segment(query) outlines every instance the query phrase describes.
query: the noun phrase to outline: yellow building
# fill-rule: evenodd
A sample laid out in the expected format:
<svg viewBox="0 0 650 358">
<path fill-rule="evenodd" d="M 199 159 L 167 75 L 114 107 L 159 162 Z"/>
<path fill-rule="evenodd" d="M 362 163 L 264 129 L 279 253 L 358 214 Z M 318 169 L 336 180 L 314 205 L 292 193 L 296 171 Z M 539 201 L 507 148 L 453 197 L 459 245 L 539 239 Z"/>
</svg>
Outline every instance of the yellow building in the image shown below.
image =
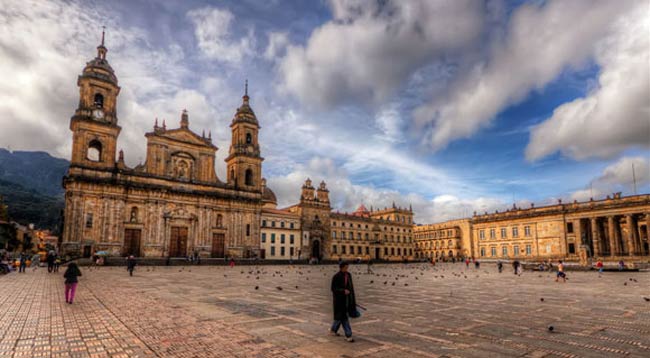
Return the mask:
<svg viewBox="0 0 650 358">
<path fill-rule="evenodd" d="M 480 258 L 517 258 L 534 260 L 563 259 L 585 261 L 588 257 L 605 258 L 609 260 L 628 259 L 647 259 L 649 254 L 648 242 L 650 222 L 650 195 L 639 195 L 623 197 L 618 193 L 603 200 L 583 202 L 563 203 L 541 207 L 520 208 L 514 207 L 506 211 L 480 215 L 474 215 L 472 219 L 473 255 Z"/>
<path fill-rule="evenodd" d="M 458 259 L 471 256 L 472 234 L 470 219 L 460 219 L 439 223 L 423 225 L 418 225 L 414 227 L 414 232 L 416 259 L 442 259 L 442 260 L 454 258 Z"/>
<path fill-rule="evenodd" d="M 413 245 L 413 213 L 411 209 L 399 208 L 395 204 L 390 208 L 386 208 L 379 210 L 368 210 L 362 205 L 353 213 L 347 213 L 333 212 L 330 206 L 329 191 L 325 183 L 321 182 L 318 189 L 313 188 L 311 179 L 307 179 L 302 187 L 300 203 L 285 209 L 300 216 L 303 229 L 302 252 L 312 258 L 336 260 L 340 258 L 345 259 L 354 259 L 397 260 L 412 259 L 414 254 Z"/>
</svg>

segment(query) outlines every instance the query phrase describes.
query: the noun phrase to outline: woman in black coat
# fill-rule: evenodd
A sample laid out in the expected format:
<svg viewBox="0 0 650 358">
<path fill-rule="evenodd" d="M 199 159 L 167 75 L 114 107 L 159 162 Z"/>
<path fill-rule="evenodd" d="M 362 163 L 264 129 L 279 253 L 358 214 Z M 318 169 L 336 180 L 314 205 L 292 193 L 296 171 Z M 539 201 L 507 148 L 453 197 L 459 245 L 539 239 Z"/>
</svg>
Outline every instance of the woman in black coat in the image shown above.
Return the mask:
<svg viewBox="0 0 650 358">
<path fill-rule="evenodd" d="M 340 271 L 333 276 L 331 286 L 331 290 L 333 294 L 333 303 L 334 321 L 330 330 L 330 334 L 338 336 L 338 329 L 343 326 L 346 338 L 348 342 L 353 342 L 351 326 L 350 327 L 349 317 L 355 318 L 359 316 L 356 309 L 356 303 L 351 274 L 348 271 L 348 264 L 344 262 L 339 265 Z"/>
</svg>

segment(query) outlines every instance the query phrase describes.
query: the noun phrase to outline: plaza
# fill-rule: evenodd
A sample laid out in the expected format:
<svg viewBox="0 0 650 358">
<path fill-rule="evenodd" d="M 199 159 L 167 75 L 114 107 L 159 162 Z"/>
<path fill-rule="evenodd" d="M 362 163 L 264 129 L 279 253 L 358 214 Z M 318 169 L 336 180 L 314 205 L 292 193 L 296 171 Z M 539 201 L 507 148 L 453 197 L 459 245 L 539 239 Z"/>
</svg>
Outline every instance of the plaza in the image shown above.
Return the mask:
<svg viewBox="0 0 650 358">
<path fill-rule="evenodd" d="M 424 264 L 377 264 L 372 267 L 374 274 L 367 274 L 365 265 L 351 265 L 358 304 L 367 308 L 361 318 L 352 320 L 355 344 L 327 334 L 332 315 L 330 279 L 337 269 L 334 265 L 311 266 L 168 266 L 158 267 L 138 266 L 133 277 L 129 277 L 124 267 L 83 268 L 74 305 L 64 303 L 62 273 L 52 274 L 41 268 L 22 274 L 14 273 L 0 277 L 0 357 L 487 357 L 647 357 L 650 353 L 650 301 L 650 275 L 646 272 L 569 272 L 567 283 L 555 283 L 553 273 L 527 271 L 516 277 L 508 265 L 500 275 L 493 264 L 483 264 L 479 270 L 461 263 L 433 265 Z"/>
</svg>

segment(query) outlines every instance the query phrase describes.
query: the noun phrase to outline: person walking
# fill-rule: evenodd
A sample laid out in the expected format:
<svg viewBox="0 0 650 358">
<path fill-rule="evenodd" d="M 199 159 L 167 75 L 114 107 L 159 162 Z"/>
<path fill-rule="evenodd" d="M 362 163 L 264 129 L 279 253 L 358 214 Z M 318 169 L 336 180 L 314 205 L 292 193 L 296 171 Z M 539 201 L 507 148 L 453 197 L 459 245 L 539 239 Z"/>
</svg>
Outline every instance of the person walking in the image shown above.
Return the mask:
<svg viewBox="0 0 650 358">
<path fill-rule="evenodd" d="M 596 268 L 598 269 L 598 273 L 602 274 L 603 273 L 604 265 L 601 259 L 599 259 L 596 264 Z"/>
<path fill-rule="evenodd" d="M 478 260 L 476 260 L 474 261 L 475 269 L 479 269 L 480 267 L 480 261 Z"/>
<path fill-rule="evenodd" d="M 134 256 L 132 255 L 130 255 L 127 259 L 127 271 L 128 271 L 130 276 L 133 276 L 133 272 L 137 263 L 137 262 Z"/>
<path fill-rule="evenodd" d="M 470 259 L 468 258 L 467 257 L 465 261 L 466 267 L 467 268 L 469 268 Z"/>
<path fill-rule="evenodd" d="M 19 259 L 19 273 L 25 273 L 27 264 L 28 255 L 24 252 L 22 252 Z"/>
<path fill-rule="evenodd" d="M 48 269 L 48 273 L 52 273 L 54 270 L 54 264 L 56 257 L 56 253 L 54 250 L 50 250 L 47 254 L 46 261 L 47 261 Z"/>
<path fill-rule="evenodd" d="M 513 261 L 512 265 L 513 267 L 513 271 L 515 275 L 517 275 L 519 270 L 519 266 L 520 264 L 518 260 L 514 260 L 516 261 Z"/>
<path fill-rule="evenodd" d="M 623 271 L 625 268 L 625 264 L 623 260 L 620 260 L 618 263 L 618 269 L 619 271 Z"/>
<path fill-rule="evenodd" d="M 66 303 L 71 304 L 73 303 L 78 282 L 78 277 L 83 275 L 82 274 L 76 263 L 72 262 L 68 266 L 64 274 L 65 282 L 65 293 Z"/>
<path fill-rule="evenodd" d="M 367 274 L 373 274 L 372 267 L 373 263 L 371 258 L 369 258 L 367 264 Z"/>
<path fill-rule="evenodd" d="M 331 284 L 331 289 L 333 296 L 333 323 L 329 331 L 330 335 L 339 336 L 338 329 L 343 326 L 344 331 L 347 342 L 354 342 L 352 335 L 352 329 L 349 320 L 350 316 L 354 318 L 358 317 L 355 295 L 351 275 L 348 271 L 349 266 L 347 262 L 342 262 L 339 266 L 339 271 L 333 276 Z"/>
<path fill-rule="evenodd" d="M 58 273 L 61 262 L 61 257 L 57 254 L 55 258 L 54 265 L 54 272 L 57 273 Z"/>
<path fill-rule="evenodd" d="M 500 261 L 499 260 L 497 264 L 498 272 L 498 273 L 502 273 L 503 267 L 503 263 Z"/>
<path fill-rule="evenodd" d="M 564 271 L 564 265 L 562 261 L 560 259 L 558 262 L 558 271 L 556 275 L 556 280 L 554 281 L 558 282 L 559 278 L 562 278 L 563 282 L 566 282 L 566 275 Z"/>
<path fill-rule="evenodd" d="M 234 268 L 235 266 L 235 261 L 233 257 L 231 257 L 230 260 L 229 264 L 230 268 Z"/>
</svg>

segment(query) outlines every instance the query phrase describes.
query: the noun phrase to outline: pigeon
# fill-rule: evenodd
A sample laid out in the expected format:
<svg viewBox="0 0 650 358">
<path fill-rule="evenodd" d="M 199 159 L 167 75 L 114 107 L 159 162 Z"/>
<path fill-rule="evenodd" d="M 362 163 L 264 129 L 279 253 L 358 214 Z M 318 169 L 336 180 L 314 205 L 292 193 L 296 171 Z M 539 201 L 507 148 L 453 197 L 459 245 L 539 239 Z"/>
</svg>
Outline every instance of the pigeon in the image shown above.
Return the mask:
<svg viewBox="0 0 650 358">
<path fill-rule="evenodd" d="M 259 288 L 259 286 L 255 286 L 255 290 L 258 290 Z"/>
<path fill-rule="evenodd" d="M 375 282 L 372 280 L 371 279 L 370 284 L 373 284 Z"/>
<path fill-rule="evenodd" d="M 553 332 L 554 330 L 554 326 L 550 325 L 549 327 L 548 325 L 548 330 L 549 332 Z"/>
<path fill-rule="evenodd" d="M 646 297 L 643 297 L 646 302 L 650 302 L 650 298 Z"/>
<path fill-rule="evenodd" d="M 544 298 L 540 298 L 540 301 L 543 302 L 544 302 Z"/>
<path fill-rule="evenodd" d="M 276 290 L 282 291 L 282 287 L 279 286 L 275 288 L 278 289 Z"/>
<path fill-rule="evenodd" d="M 296 289 L 298 289 L 298 286 L 295 286 Z"/>
</svg>

